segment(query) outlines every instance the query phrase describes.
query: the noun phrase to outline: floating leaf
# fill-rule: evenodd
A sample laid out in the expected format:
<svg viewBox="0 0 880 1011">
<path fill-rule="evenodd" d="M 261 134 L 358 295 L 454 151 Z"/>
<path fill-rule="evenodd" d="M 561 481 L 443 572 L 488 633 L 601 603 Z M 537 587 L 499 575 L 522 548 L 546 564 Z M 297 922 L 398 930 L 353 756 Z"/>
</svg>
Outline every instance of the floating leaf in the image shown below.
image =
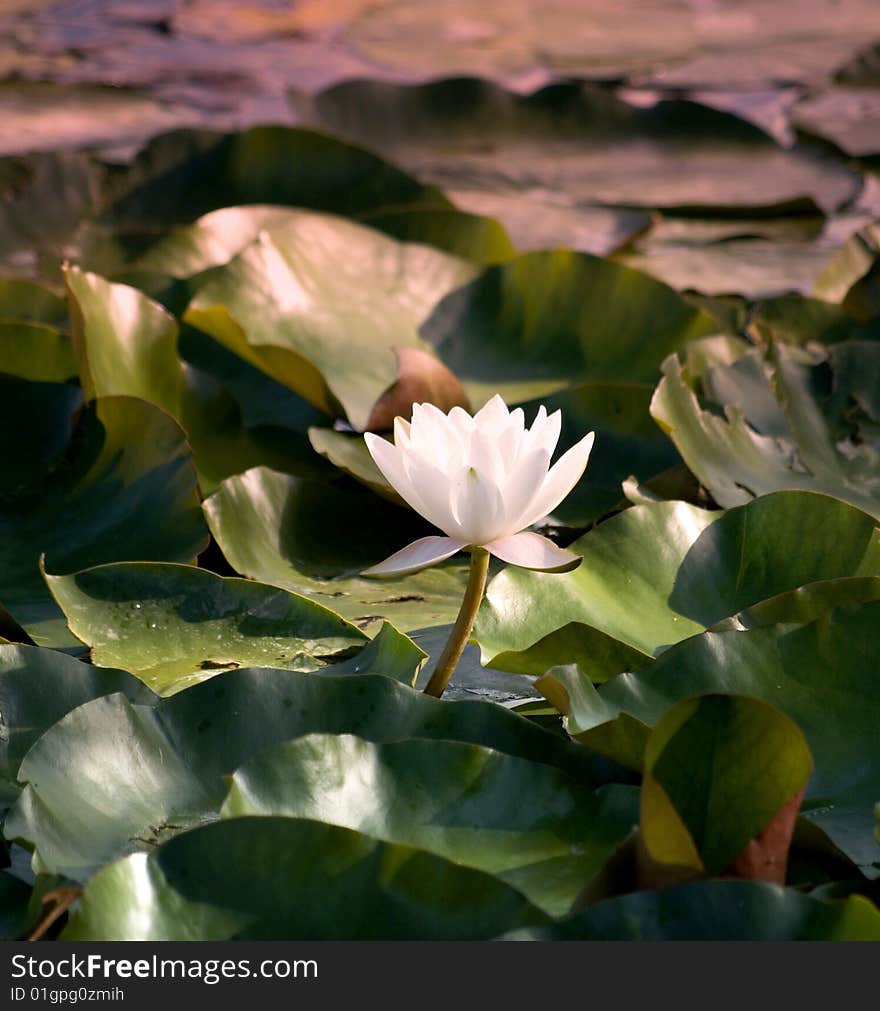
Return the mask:
<svg viewBox="0 0 880 1011">
<path fill-rule="evenodd" d="M 802 733 L 791 719 L 765 703 L 742 696 L 715 694 L 677 702 L 657 723 L 646 744 L 641 803 L 640 838 L 647 860 L 661 875 L 669 864 L 669 872 L 744 876 L 735 865 L 744 852 L 764 832 L 784 807 L 799 799 L 813 766 L 810 752 Z M 788 850 L 797 807 L 789 815 L 785 828 L 758 870 L 761 879 L 784 885 Z"/>
<path fill-rule="evenodd" d="M 3 563 L 0 597 L 4 606 L 39 645 L 75 645 L 40 574 L 38 559 L 44 553 L 50 569 L 61 574 L 88 566 L 132 558 L 189 561 L 204 548 L 207 532 L 200 512 L 191 457 L 181 430 L 165 413 L 143 401 L 128 397 L 105 397 L 93 402 L 81 417 L 65 457 L 41 479 L 4 497 L 0 511 Z"/>
<path fill-rule="evenodd" d="M 730 881 L 700 881 L 656 891 L 643 891 L 607 900 L 549 926 L 517 932 L 506 939 L 515 940 L 880 940 L 880 911 L 867 899 L 855 896 L 840 902 L 831 902 L 805 895 L 798 891 L 762 882 Z"/>
<path fill-rule="evenodd" d="M 184 318 L 330 415 L 339 417 L 340 407 L 355 429 L 364 430 L 374 404 L 398 376 L 393 348 L 425 348 L 417 330 L 441 296 L 474 277 L 473 265 L 422 245 L 398 242 L 373 230 L 342 219 L 303 213 L 295 228 L 266 229 L 227 264 L 204 274 Z"/>
<path fill-rule="evenodd" d="M 500 266 L 489 268 L 470 284 L 447 296 L 437 307 L 421 331 L 444 361 L 463 382 L 477 404 L 499 391 L 509 401 L 524 401 L 584 382 L 655 382 L 664 354 L 694 338 L 717 331 L 717 323 L 665 285 L 645 275 L 606 260 L 565 250 L 528 254 Z"/>
<path fill-rule="evenodd" d="M 858 193 L 858 179 L 834 158 L 800 147 L 784 150 L 763 131 L 733 115 L 687 101 L 663 101 L 641 109 L 627 104 L 602 88 L 578 83 L 557 83 L 529 95 L 517 95 L 485 80 L 461 78 L 411 86 L 381 82 L 349 81 L 314 95 L 294 95 L 294 105 L 301 120 L 370 145 L 425 180 L 448 189 L 551 193 L 568 206 L 603 204 L 656 208 L 718 209 L 749 214 L 758 209 L 836 209 Z"/>
<path fill-rule="evenodd" d="M 412 511 L 399 509 L 364 491 L 294 478 L 262 468 L 256 468 L 228 480 L 202 505 L 212 533 L 231 566 L 242 575 L 284 587 L 319 601 L 363 628 L 384 618 L 404 631 L 453 622 L 459 610 L 467 577 L 466 566 L 455 560 L 399 579 L 378 581 L 358 577 L 356 573 L 430 531 Z"/>
<path fill-rule="evenodd" d="M 352 216 L 385 208 L 400 208 L 408 205 L 448 207 L 449 203 L 435 188 L 426 186 L 370 152 L 325 134 L 279 126 L 260 126 L 238 133 L 180 130 L 154 138 L 115 181 L 111 205 L 104 216 L 105 220 L 129 229 L 138 227 L 153 231 L 158 227 L 191 222 L 212 210 L 242 204 L 270 204 L 294 206 Z"/>
<path fill-rule="evenodd" d="M 227 791 L 225 779 L 254 754 L 273 745 L 311 733 L 354 734 L 376 742 L 417 737 L 481 744 L 530 761 L 556 766 L 578 778 L 586 790 L 601 784 L 605 775 L 586 750 L 532 725 L 526 720 L 488 702 L 442 702 L 427 698 L 392 679 L 413 673 L 413 652 L 392 651 L 378 639 L 363 652 L 355 679 L 352 661 L 345 661 L 338 677 L 330 666 L 320 675 L 248 667 L 226 672 L 149 707 L 130 704 L 122 695 L 101 698 L 75 709 L 49 729 L 29 751 L 18 773 L 26 787 L 6 821 L 6 837 L 24 840 L 35 847 L 34 867 L 82 879 L 113 858 L 150 846 L 185 828 L 215 819 Z"/>
<path fill-rule="evenodd" d="M 766 389 L 759 405 L 775 404 L 775 416 L 784 420 L 782 430 L 765 433 L 753 410 L 755 402 L 726 403 L 723 415 L 703 409 L 676 356 L 670 356 L 663 365 L 664 378 L 656 390 L 651 409 L 653 416 L 674 441 L 686 463 L 722 506 L 738 505 L 754 497 L 785 488 L 811 490 L 838 497 L 880 519 L 880 455 L 876 425 L 863 423 L 863 415 L 845 415 L 849 396 L 859 400 L 859 385 L 866 374 L 873 375 L 880 357 L 880 343 L 868 341 L 829 347 L 806 357 L 803 350 L 776 343 L 770 350 L 770 371 L 761 378 Z"/>
<path fill-rule="evenodd" d="M 790 716 L 803 730 L 816 764 L 808 786 L 801 814 L 822 829 L 835 845 L 872 878 L 880 874 L 880 851 L 873 837 L 873 806 L 880 784 L 880 763 L 874 743 L 879 712 L 874 644 L 880 601 L 833 609 L 806 626 L 776 625 L 744 631 L 707 632 L 676 645 L 636 673 L 620 675 L 595 690 L 584 677 L 568 678 L 570 711 L 568 730 L 586 743 L 625 762 L 640 762 L 638 753 L 647 740 L 648 728 L 656 724 L 668 707 L 679 700 L 705 692 L 739 692 L 764 700 Z"/>
<path fill-rule="evenodd" d="M 347 652 L 359 651 L 368 640 L 364 633 L 322 605 L 284 590 L 246 580 L 221 577 L 206 570 L 178 564 L 129 562 L 99 566 L 65 576 L 46 575 L 46 582 L 64 613 L 71 631 L 90 647 L 92 661 L 99 666 L 128 669 L 159 695 L 169 695 L 214 676 L 220 671 L 239 667 L 264 666 L 307 672 L 321 668 Z"/>
<path fill-rule="evenodd" d="M 346 827 L 385 841 L 413 846 L 503 878 L 552 915 L 566 913 L 583 886 L 630 831 L 637 818 L 635 787 L 610 786 L 591 793 L 556 769 L 474 745 L 445 741 L 411 740 L 378 744 L 348 735 L 309 735 L 256 756 L 236 772 L 221 814 L 228 817 L 257 814 L 303 818 Z"/>
<path fill-rule="evenodd" d="M 203 827 L 170 840 L 152 855 L 135 854 L 102 870 L 90 884 L 62 936 L 66 940 L 222 940 L 226 939 L 379 940 L 401 939 L 464 940 L 486 939 L 511 928 L 541 923 L 546 919 L 517 891 L 493 877 L 408 847 L 384 843 L 350 830 L 303 820 L 279 818 L 238 818 Z"/>
<path fill-rule="evenodd" d="M 585 559 L 576 571 L 561 575 L 543 575 L 509 567 L 490 583 L 475 629 L 485 663 L 524 673 L 540 674 L 556 663 L 578 662 L 593 681 L 602 681 L 621 670 L 638 668 L 661 650 L 755 604 L 814 582 L 845 577 L 880 575 L 880 541 L 872 517 L 833 498 L 809 493 L 785 492 L 763 497 L 726 512 L 710 512 L 679 501 L 636 506 L 599 525 L 570 546 Z"/>
<path fill-rule="evenodd" d="M 12 644 L 0 646 L 0 712 L 4 731 L 0 739 L 0 806 L 5 807 L 19 792 L 16 782 L 20 762 L 29 749 L 46 730 L 74 708 L 101 696 L 121 692 L 133 702 L 147 703 L 153 700 L 153 694 L 136 679 L 122 671 L 97 668 L 56 651 Z"/>
</svg>

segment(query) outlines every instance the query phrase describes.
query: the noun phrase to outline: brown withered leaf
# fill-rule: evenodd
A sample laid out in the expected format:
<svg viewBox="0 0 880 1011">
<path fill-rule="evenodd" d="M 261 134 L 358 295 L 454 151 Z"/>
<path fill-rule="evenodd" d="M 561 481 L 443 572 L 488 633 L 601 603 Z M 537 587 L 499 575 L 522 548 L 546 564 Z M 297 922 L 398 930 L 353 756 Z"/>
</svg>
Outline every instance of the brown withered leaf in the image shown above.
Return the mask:
<svg viewBox="0 0 880 1011">
<path fill-rule="evenodd" d="M 397 359 L 397 379 L 376 402 L 369 416 L 366 431 L 379 432 L 391 430 L 395 417 L 400 416 L 407 420 L 411 419 L 413 403 L 431 403 L 445 412 L 458 405 L 470 411 L 469 399 L 461 383 L 451 370 L 433 355 L 423 349 L 408 347 L 394 348 Z"/>
</svg>

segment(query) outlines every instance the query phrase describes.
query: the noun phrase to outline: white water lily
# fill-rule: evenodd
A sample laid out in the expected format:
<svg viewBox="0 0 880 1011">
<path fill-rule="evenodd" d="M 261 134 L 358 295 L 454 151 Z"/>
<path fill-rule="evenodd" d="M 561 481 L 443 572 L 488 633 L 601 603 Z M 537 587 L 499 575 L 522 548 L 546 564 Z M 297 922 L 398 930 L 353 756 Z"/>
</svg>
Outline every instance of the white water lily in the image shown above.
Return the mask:
<svg viewBox="0 0 880 1011">
<path fill-rule="evenodd" d="M 465 549 L 481 548 L 509 564 L 544 571 L 567 571 L 577 566 L 582 559 L 527 528 L 552 512 L 569 493 L 585 471 L 595 434 L 587 435 L 549 466 L 560 435 L 561 417 L 559 410 L 549 415 L 542 404 L 530 428 L 526 428 L 521 407 L 510 411 L 497 394 L 473 416 L 457 406 L 447 414 L 430 404 L 414 404 L 411 422 L 396 418 L 393 444 L 370 432 L 365 435 L 367 446 L 378 468 L 403 500 L 445 534 L 421 538 L 363 574 L 374 576 L 399 576 L 438 563 Z"/>
</svg>

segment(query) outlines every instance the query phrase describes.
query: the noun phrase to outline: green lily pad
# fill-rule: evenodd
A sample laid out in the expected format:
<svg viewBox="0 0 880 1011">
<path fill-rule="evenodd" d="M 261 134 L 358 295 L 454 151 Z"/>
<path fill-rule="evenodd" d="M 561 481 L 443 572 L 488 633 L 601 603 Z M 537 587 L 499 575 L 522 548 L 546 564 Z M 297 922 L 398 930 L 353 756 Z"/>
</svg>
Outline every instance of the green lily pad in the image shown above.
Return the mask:
<svg viewBox="0 0 880 1011">
<path fill-rule="evenodd" d="M 443 741 L 413 740 L 378 744 L 348 735 L 310 735 L 261 753 L 236 772 L 221 814 L 227 818 L 248 815 L 282 815 L 342 826 L 388 842 L 413 846 L 502 878 L 551 915 L 564 915 L 584 885 L 632 829 L 637 820 L 638 791 L 634 787 L 610 786 L 594 793 L 585 790 L 558 770 L 474 745 Z"/>
<path fill-rule="evenodd" d="M 48 287 L 28 280 L 9 278 L 2 278 L 0 282 L 0 320 L 7 322 L 20 322 L 45 325 L 66 331 L 67 319 L 67 308 L 65 300 Z"/>
<path fill-rule="evenodd" d="M 517 250 L 503 225 L 493 217 L 454 208 L 433 207 L 424 209 L 419 208 L 387 209 L 362 215 L 361 220 L 366 224 L 401 241 L 426 244 L 466 260 L 485 265 L 503 262 L 513 258 Z"/>
<path fill-rule="evenodd" d="M 880 763 L 874 742 L 879 711 L 875 642 L 880 600 L 832 609 L 805 626 L 776 625 L 743 631 L 707 632 L 672 647 L 651 664 L 634 673 L 622 675 L 595 689 L 585 677 L 563 667 L 547 676 L 551 679 L 561 676 L 570 688 L 568 731 L 590 745 L 628 763 L 638 764 L 650 726 L 655 725 L 670 704 L 703 692 L 734 691 L 764 700 L 790 716 L 802 728 L 815 760 L 801 815 L 820 827 L 834 844 L 872 878 L 880 875 L 880 849 L 873 836 L 873 807 L 880 785 Z M 620 751 L 618 733 L 626 736 L 626 753 Z"/>
<path fill-rule="evenodd" d="M 421 183 L 369 151 L 323 133 L 279 126 L 260 126 L 235 134 L 183 129 L 154 138 L 113 182 L 105 220 L 118 226 L 155 231 L 157 227 L 189 223 L 215 209 L 244 204 L 272 204 L 300 207 L 352 216 L 381 209 L 411 205 L 449 207 L 449 202 L 434 188 Z"/>
<path fill-rule="evenodd" d="M 735 881 L 701 881 L 655 891 L 643 891 L 606 900 L 547 927 L 524 930 L 506 936 L 510 940 L 790 940 L 880 940 L 880 911 L 867 899 L 857 896 L 841 901 L 827 901 L 809 896 L 793 889 L 759 882 Z"/>
<path fill-rule="evenodd" d="M 103 563 L 128 559 L 189 561 L 205 547 L 207 533 L 200 511 L 191 456 L 180 427 L 154 406 L 130 397 L 104 397 L 94 401 L 81 416 L 65 456 L 37 480 L 4 496 L 0 510 L 0 529 L 4 546 L 0 601 L 39 645 L 76 645 L 43 580 L 38 563 L 44 553 L 50 569 L 60 574 Z"/>
<path fill-rule="evenodd" d="M 426 697 L 395 681 L 387 648 L 377 640 L 361 654 L 359 677 L 352 679 L 352 661 L 347 661 L 338 677 L 330 666 L 320 676 L 279 670 L 245 668 L 225 673 L 151 706 L 131 705 L 122 694 L 94 700 L 66 714 L 33 745 L 18 770 L 24 790 L 5 821 L 6 837 L 23 840 L 35 848 L 34 867 L 82 880 L 109 860 L 153 845 L 182 829 L 215 819 L 227 792 L 225 778 L 256 753 L 272 745 L 311 733 L 352 733 L 377 742 L 417 737 L 481 744 L 530 761 L 556 766 L 578 778 L 586 790 L 602 783 L 602 775 L 586 750 L 532 725 L 526 720 L 488 702 L 443 702 Z M 413 676 L 412 651 L 404 656 L 390 657 Z"/>
<path fill-rule="evenodd" d="M 640 820 L 641 839 L 650 860 L 714 877 L 725 872 L 753 839 L 766 829 L 776 814 L 802 791 L 812 770 L 812 757 L 803 735 L 792 719 L 763 702 L 742 696 L 714 694 L 681 701 L 667 711 L 655 726 L 646 744 Z M 775 855 L 784 860 L 788 849 Z"/>
<path fill-rule="evenodd" d="M 69 335 L 51 326 L 18 321 L 12 322 L 0 321 L 0 372 L 35 382 L 48 383 L 63 383 L 77 376 L 76 363 Z"/>
<path fill-rule="evenodd" d="M 798 295 L 789 295 L 760 301 L 754 306 L 749 325 L 750 330 L 757 338 L 766 342 L 774 340 L 801 345 L 811 341 L 829 344 L 851 339 L 860 340 L 880 337 L 880 320 L 875 324 L 861 324 L 851 316 L 839 305 L 817 298 L 808 298 Z"/>
<path fill-rule="evenodd" d="M 363 226 L 339 218 L 303 213 L 295 228 L 266 229 L 228 263 L 203 274 L 184 318 L 330 415 L 339 416 L 341 410 L 356 429 L 364 430 L 374 404 L 398 376 L 394 347 L 425 347 L 417 330 L 441 297 L 474 277 L 474 265 L 423 245 L 399 242 Z"/>
<path fill-rule="evenodd" d="M 422 334 L 464 384 L 476 404 L 499 391 L 509 402 L 534 399 L 583 382 L 655 383 L 664 355 L 690 340 L 717 331 L 716 322 L 659 281 L 607 260 L 565 250 L 523 255 L 507 264 L 486 269 L 475 281 L 444 298 L 422 329 Z"/>
<path fill-rule="evenodd" d="M 17 776 L 22 758 L 43 733 L 71 710 L 95 698 L 121 692 L 135 703 L 148 703 L 154 700 L 153 694 L 136 679 L 123 671 L 97 668 L 56 651 L 29 646 L 0 644 L 0 710 L 4 732 L 0 737 L 0 807 L 4 807 L 18 795 Z"/>
<path fill-rule="evenodd" d="M 777 343 L 768 351 L 770 360 L 762 378 L 763 395 L 757 403 L 760 413 L 773 404 L 775 417 L 782 420 L 780 431 L 762 432 L 761 414 L 754 414 L 755 401 L 724 404 L 724 416 L 702 408 L 676 356 L 670 356 L 663 365 L 664 378 L 656 390 L 651 409 L 653 416 L 674 441 L 686 463 L 722 506 L 739 505 L 753 497 L 786 488 L 818 491 L 851 503 L 875 517 L 880 517 L 880 439 L 875 418 L 877 403 L 865 403 L 866 378 L 877 374 L 880 346 L 876 341 L 847 342 L 811 352 Z"/>
<path fill-rule="evenodd" d="M 90 883 L 62 936 L 64 940 L 207 940 L 246 939 L 359 940 L 398 939 L 467 940 L 486 939 L 504 931 L 547 921 L 519 892 L 493 877 L 409 847 L 384 843 L 350 830 L 303 820 L 279 818 L 240 818 L 209 825 L 170 840 L 151 855 L 135 854 L 104 869 Z"/>
<path fill-rule="evenodd" d="M 836 159 L 798 146 L 785 150 L 760 129 L 735 116 L 688 101 L 663 101 L 648 107 L 633 107 L 603 89 L 579 83 L 557 83 L 527 96 L 515 94 L 487 81 L 462 78 L 412 86 L 362 81 L 346 82 L 314 95 L 296 95 L 293 102 L 300 120 L 369 145 L 424 180 L 448 189 L 551 192 L 568 205 L 601 204 L 656 208 L 721 209 L 754 216 L 755 209 L 820 207 L 831 211 L 857 194 L 859 180 Z"/>
<path fill-rule="evenodd" d="M 348 653 L 359 651 L 369 639 L 363 632 L 320 604 L 279 588 L 246 580 L 222 577 L 206 570 L 179 564 L 129 562 L 100 566 L 65 576 L 45 574 L 47 585 L 66 616 L 70 631 L 90 647 L 92 662 L 99 666 L 123 668 L 134 674 L 159 695 L 169 695 L 215 676 L 219 671 L 250 666 L 265 666 L 308 672 L 321 668 Z"/>
<path fill-rule="evenodd" d="M 306 429 L 324 417 L 291 392 L 202 333 L 187 328 L 180 335 L 177 321 L 160 305 L 132 286 L 110 282 L 95 274 L 70 266 L 65 272 L 74 318 L 74 335 L 82 383 L 88 397 L 122 394 L 136 396 L 159 406 L 181 424 L 192 447 L 202 489 L 211 492 L 223 478 L 262 463 L 309 474 L 316 472 L 317 464 L 306 439 Z"/>
<path fill-rule="evenodd" d="M 603 681 L 622 670 L 639 668 L 662 649 L 767 599 L 819 581 L 848 577 L 880 575 L 880 537 L 872 517 L 834 498 L 809 493 L 783 492 L 763 497 L 726 512 L 708 511 L 679 501 L 635 506 L 597 526 L 569 547 L 585 559 L 571 574 L 542 574 L 509 567 L 490 583 L 474 629 L 485 663 L 522 673 L 541 674 L 554 664 L 577 662 L 593 681 Z"/>
<path fill-rule="evenodd" d="M 228 479 L 202 505 L 216 542 L 234 570 L 245 576 L 289 589 L 321 602 L 360 627 L 368 628 L 384 618 L 403 631 L 452 623 L 460 608 L 467 578 L 467 564 L 456 560 L 398 579 L 378 581 L 359 577 L 357 573 L 432 530 L 410 510 L 398 509 L 363 489 L 299 479 L 263 468 L 256 468 Z"/>
</svg>

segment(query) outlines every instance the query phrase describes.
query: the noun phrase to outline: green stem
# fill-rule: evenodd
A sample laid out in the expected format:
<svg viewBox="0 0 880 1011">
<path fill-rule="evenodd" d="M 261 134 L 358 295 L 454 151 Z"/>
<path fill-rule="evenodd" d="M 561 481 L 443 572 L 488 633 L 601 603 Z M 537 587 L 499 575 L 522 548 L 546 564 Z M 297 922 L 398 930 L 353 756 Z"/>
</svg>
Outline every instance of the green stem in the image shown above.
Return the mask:
<svg viewBox="0 0 880 1011">
<path fill-rule="evenodd" d="M 423 693 L 439 698 L 447 686 L 470 636 L 485 589 L 489 565 L 490 553 L 483 547 L 476 546 L 471 549 L 471 560 L 468 583 L 460 610 L 447 642 L 438 660 L 433 673 Z"/>
</svg>

